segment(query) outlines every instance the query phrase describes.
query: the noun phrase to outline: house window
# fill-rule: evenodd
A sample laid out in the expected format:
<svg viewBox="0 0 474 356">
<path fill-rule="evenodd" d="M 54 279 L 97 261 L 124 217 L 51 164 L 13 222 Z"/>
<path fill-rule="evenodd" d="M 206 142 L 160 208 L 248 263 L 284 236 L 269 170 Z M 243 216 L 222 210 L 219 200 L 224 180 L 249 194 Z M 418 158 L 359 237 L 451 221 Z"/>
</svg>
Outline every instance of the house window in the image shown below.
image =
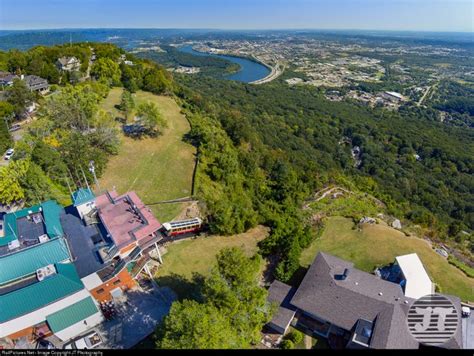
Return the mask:
<svg viewBox="0 0 474 356">
<path fill-rule="evenodd" d="M 97 294 L 101 294 L 105 292 L 106 291 L 102 288 L 96 291 Z"/>
</svg>

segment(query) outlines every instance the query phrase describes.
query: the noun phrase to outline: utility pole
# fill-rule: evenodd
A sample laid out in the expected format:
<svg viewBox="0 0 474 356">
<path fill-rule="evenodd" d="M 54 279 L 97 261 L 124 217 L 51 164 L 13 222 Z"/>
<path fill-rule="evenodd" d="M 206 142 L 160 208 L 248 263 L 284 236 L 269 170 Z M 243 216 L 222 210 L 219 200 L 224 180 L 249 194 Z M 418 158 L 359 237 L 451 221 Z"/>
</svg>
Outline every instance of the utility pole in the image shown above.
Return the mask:
<svg viewBox="0 0 474 356">
<path fill-rule="evenodd" d="M 86 184 L 86 186 L 90 191 L 90 189 L 87 178 L 86 177 L 83 168 L 82 170 L 82 166 L 80 166 L 81 171 Z"/>
<path fill-rule="evenodd" d="M 92 159 L 89 163 L 89 171 L 93 174 L 95 183 L 99 191 L 100 193 L 101 191 L 101 189 L 96 175 L 95 170 L 94 162 Z"/>
</svg>

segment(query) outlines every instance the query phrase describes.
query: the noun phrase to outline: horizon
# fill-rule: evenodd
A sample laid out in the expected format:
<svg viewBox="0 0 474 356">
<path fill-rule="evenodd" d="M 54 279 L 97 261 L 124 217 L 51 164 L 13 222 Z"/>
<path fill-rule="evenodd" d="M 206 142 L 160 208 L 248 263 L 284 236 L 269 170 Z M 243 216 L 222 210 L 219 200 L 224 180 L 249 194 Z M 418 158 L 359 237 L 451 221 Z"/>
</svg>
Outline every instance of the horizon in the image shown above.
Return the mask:
<svg viewBox="0 0 474 356">
<path fill-rule="evenodd" d="M 202 0 L 198 1 L 186 0 L 159 0 L 153 1 L 141 0 L 117 2 L 110 0 L 43 0 L 39 2 L 32 0 L 1 0 L 0 5 L 0 31 L 25 31 L 66 29 L 178 29 L 240 31 L 285 30 L 335 30 L 434 32 L 450 32 L 473 33 L 474 6 L 470 0 L 387 0 L 382 3 L 377 0 L 243 0 L 236 2 L 228 0 Z M 106 12 L 107 17 L 102 16 Z"/>
<path fill-rule="evenodd" d="M 441 30 L 419 30 L 383 29 L 378 29 L 342 28 L 244 28 L 219 28 L 179 27 L 53 27 L 49 28 L 32 28 L 10 29 L 0 29 L 0 32 L 50 31 L 67 31 L 100 30 L 173 30 L 196 31 L 246 32 L 295 31 L 313 31 L 340 32 L 349 31 L 372 32 L 387 32 L 410 33 L 438 33 L 469 34 L 473 34 L 473 31 Z"/>
</svg>

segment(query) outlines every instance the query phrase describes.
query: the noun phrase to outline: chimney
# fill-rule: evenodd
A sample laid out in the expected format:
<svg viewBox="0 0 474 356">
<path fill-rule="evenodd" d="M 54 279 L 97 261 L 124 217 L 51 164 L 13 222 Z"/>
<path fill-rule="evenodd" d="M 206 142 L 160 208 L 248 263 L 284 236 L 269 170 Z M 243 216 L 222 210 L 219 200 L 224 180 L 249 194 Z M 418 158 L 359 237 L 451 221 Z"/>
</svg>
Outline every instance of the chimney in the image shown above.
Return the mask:
<svg viewBox="0 0 474 356">
<path fill-rule="evenodd" d="M 341 277 L 341 280 L 345 280 L 347 277 L 349 273 L 349 269 L 347 267 L 346 269 L 345 267 L 344 272 Z"/>
</svg>

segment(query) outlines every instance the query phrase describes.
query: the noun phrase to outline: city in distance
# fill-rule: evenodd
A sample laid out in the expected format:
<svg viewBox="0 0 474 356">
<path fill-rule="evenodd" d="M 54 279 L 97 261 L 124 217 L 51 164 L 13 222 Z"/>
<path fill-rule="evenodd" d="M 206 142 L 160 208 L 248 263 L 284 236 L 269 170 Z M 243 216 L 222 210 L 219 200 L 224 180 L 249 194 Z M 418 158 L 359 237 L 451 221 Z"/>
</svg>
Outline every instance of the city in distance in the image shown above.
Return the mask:
<svg viewBox="0 0 474 356">
<path fill-rule="evenodd" d="M 375 7 L 373 1 L 246 1 L 224 4 L 213 0 L 161 2 L 45 1 L 42 6 L 27 0 L 0 4 L 0 318 L 0 347 L 7 349 L 272 349 L 366 350 L 375 349 L 474 349 L 474 40 L 468 2 L 388 1 Z"/>
</svg>

